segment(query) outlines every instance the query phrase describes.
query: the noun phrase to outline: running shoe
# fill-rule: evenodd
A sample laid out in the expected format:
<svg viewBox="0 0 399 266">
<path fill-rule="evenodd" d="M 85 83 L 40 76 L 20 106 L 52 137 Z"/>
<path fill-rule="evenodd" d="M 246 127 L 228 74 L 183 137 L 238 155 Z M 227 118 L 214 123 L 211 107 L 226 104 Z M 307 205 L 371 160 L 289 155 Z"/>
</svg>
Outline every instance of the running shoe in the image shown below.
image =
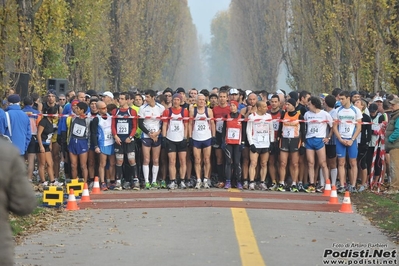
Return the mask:
<svg viewBox="0 0 399 266">
<path fill-rule="evenodd" d="M 303 185 L 302 183 L 299 183 L 297 187 L 300 193 L 301 192 L 306 192 L 306 190 Z"/>
<path fill-rule="evenodd" d="M 225 183 L 224 182 L 220 182 L 217 184 L 217 188 L 224 188 L 225 187 Z"/>
<path fill-rule="evenodd" d="M 160 187 L 162 188 L 160 189 L 166 189 L 167 187 L 167 185 L 164 179 L 163 181 L 162 179 Z"/>
<path fill-rule="evenodd" d="M 115 188 L 115 183 L 110 183 L 108 189 L 110 190 L 114 190 Z"/>
<path fill-rule="evenodd" d="M 307 193 L 315 193 L 316 191 L 315 187 L 313 185 L 309 185 L 307 189 L 306 190 Z"/>
<path fill-rule="evenodd" d="M 122 189 L 121 183 L 119 182 L 117 182 L 114 189 L 115 190 L 121 191 Z"/>
<path fill-rule="evenodd" d="M 276 183 L 272 183 L 272 184 L 269 188 L 269 190 L 274 191 L 278 188 L 277 187 Z"/>
<path fill-rule="evenodd" d="M 151 184 L 151 188 L 154 189 L 158 189 L 159 187 L 158 183 L 156 182 L 152 182 Z"/>
<path fill-rule="evenodd" d="M 102 191 L 107 191 L 108 189 L 108 188 L 105 182 L 104 181 L 101 185 L 101 187 L 100 187 Z"/>
<path fill-rule="evenodd" d="M 345 193 L 346 191 L 345 187 L 343 186 L 339 186 L 337 190 L 338 193 Z"/>
<path fill-rule="evenodd" d="M 299 192 L 299 191 L 296 185 L 292 185 L 290 188 L 290 191 L 293 192 Z"/>
<path fill-rule="evenodd" d="M 63 186 L 63 183 L 58 181 L 59 180 L 56 180 L 50 184 L 53 186 Z"/>
<path fill-rule="evenodd" d="M 186 184 L 186 187 L 191 188 L 193 188 L 194 187 L 193 182 L 190 178 L 185 184 Z"/>
<path fill-rule="evenodd" d="M 283 184 L 279 184 L 277 188 L 277 191 L 284 192 L 286 191 L 284 185 Z"/>
<path fill-rule="evenodd" d="M 255 190 L 255 182 L 250 182 L 249 186 L 249 190 Z"/>
<path fill-rule="evenodd" d="M 210 189 L 209 183 L 208 182 L 204 182 L 203 185 L 204 188 L 206 189 Z"/>
<path fill-rule="evenodd" d="M 202 185 L 202 182 L 198 180 L 197 180 L 196 184 L 195 189 L 200 189 Z"/>
<path fill-rule="evenodd" d="M 242 186 L 241 182 L 237 182 L 237 189 L 242 190 L 243 190 L 243 186 Z"/>
<path fill-rule="evenodd" d="M 324 191 L 324 187 L 320 185 L 318 187 L 317 185 L 316 192 L 319 193 L 323 193 Z"/>
<path fill-rule="evenodd" d="M 131 189 L 131 183 L 127 181 L 125 183 L 124 181 L 122 188 L 123 186 L 123 189 L 127 190 Z"/>
<path fill-rule="evenodd" d="M 138 179 L 139 178 L 134 178 L 133 181 L 133 190 L 135 190 L 139 191 L 140 189 L 140 183 Z"/>
<path fill-rule="evenodd" d="M 146 182 L 145 185 L 145 189 L 147 189 L 147 190 L 151 188 L 151 184 L 148 182 Z"/>
<path fill-rule="evenodd" d="M 172 190 L 176 189 L 176 185 L 175 181 L 171 181 L 171 182 L 168 187 L 171 191 Z"/>
<path fill-rule="evenodd" d="M 224 184 L 224 189 L 230 189 L 231 187 L 231 182 L 230 181 L 226 181 L 225 186 Z"/>
<path fill-rule="evenodd" d="M 184 181 L 185 180 L 181 180 L 179 187 L 181 189 L 186 189 L 187 187 Z"/>
<path fill-rule="evenodd" d="M 366 186 L 365 185 L 361 185 L 358 190 L 358 192 L 364 192 L 362 191 L 366 190 Z"/>
<path fill-rule="evenodd" d="M 246 190 L 248 190 L 249 186 L 248 181 L 244 181 L 243 185 L 243 189 Z"/>
<path fill-rule="evenodd" d="M 262 181 L 259 185 L 259 189 L 263 191 L 269 190 L 268 189 L 265 183 L 263 182 L 262 184 Z"/>
</svg>

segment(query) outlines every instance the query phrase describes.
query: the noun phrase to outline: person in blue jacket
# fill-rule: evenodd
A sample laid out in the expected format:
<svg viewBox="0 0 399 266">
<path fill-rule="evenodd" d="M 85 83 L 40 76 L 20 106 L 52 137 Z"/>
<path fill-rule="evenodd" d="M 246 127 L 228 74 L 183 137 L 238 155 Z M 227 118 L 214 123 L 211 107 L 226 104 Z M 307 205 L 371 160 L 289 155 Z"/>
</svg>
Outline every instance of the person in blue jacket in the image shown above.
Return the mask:
<svg viewBox="0 0 399 266">
<path fill-rule="evenodd" d="M 27 114 L 21 110 L 20 103 L 20 96 L 16 94 L 11 94 L 8 98 L 9 105 L 6 110 L 9 116 L 9 123 L 6 116 L 6 128 L 5 135 L 11 138 L 12 143 L 20 150 L 20 155 L 24 155 L 27 150 L 29 144 L 31 139 L 31 129 L 30 122 L 29 118 Z"/>
</svg>

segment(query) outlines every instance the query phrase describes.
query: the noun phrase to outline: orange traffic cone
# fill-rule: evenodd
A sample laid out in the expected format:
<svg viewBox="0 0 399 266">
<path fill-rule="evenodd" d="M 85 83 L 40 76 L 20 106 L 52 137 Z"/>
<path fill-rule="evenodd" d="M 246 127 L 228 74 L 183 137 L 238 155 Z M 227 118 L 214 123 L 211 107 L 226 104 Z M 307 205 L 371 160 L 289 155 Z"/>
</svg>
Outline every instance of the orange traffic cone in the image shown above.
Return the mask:
<svg viewBox="0 0 399 266">
<path fill-rule="evenodd" d="M 79 210 L 79 207 L 78 207 L 76 199 L 74 194 L 74 190 L 72 189 L 70 189 L 69 197 L 67 203 L 66 210 L 70 210 L 71 211 L 75 210 Z"/>
<path fill-rule="evenodd" d="M 335 185 L 333 185 L 332 188 L 329 201 L 329 204 L 339 204 L 338 197 L 337 198 L 337 193 Z"/>
<path fill-rule="evenodd" d="M 100 185 L 99 186 L 99 181 L 98 177 L 95 177 L 94 184 L 92 189 L 91 194 L 101 194 Z"/>
<path fill-rule="evenodd" d="M 350 197 L 350 195 L 349 191 L 346 191 L 344 197 L 343 202 L 341 206 L 341 210 L 340 208 L 339 212 L 344 213 L 353 213 Z"/>
<path fill-rule="evenodd" d="M 84 187 L 81 198 L 80 202 L 91 202 L 90 196 L 87 183 L 84 183 Z"/>
<path fill-rule="evenodd" d="M 327 178 L 326 181 L 325 187 L 324 191 L 323 196 L 330 197 L 331 193 L 331 186 L 330 179 Z"/>
</svg>

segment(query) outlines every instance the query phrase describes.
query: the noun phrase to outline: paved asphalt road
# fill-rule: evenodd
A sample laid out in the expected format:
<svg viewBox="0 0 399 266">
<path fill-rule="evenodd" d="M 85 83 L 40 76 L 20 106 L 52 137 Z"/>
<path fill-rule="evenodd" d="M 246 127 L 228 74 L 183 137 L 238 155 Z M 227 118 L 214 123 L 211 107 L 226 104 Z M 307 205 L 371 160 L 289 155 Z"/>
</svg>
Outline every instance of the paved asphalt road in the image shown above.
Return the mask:
<svg viewBox="0 0 399 266">
<path fill-rule="evenodd" d="M 30 236 L 22 245 L 16 247 L 16 265 L 122 265 L 242 265 L 246 266 L 261 265 L 327 265 L 332 255 L 344 255 L 352 251 L 352 257 L 344 258 L 342 265 L 375 265 L 371 254 L 375 248 L 370 246 L 379 245 L 384 252 L 389 263 L 384 265 L 398 265 L 396 261 L 398 246 L 389 240 L 359 214 L 345 214 L 334 212 L 231 208 L 170 208 L 114 209 L 83 209 L 79 211 L 65 212 L 62 222 L 37 235 Z M 353 259 L 355 251 L 363 251 L 369 261 L 360 261 L 360 257 Z M 226 200 L 242 201 L 235 192 L 234 197 Z M 323 260 L 323 254 L 332 253 L 327 258 Z"/>
</svg>

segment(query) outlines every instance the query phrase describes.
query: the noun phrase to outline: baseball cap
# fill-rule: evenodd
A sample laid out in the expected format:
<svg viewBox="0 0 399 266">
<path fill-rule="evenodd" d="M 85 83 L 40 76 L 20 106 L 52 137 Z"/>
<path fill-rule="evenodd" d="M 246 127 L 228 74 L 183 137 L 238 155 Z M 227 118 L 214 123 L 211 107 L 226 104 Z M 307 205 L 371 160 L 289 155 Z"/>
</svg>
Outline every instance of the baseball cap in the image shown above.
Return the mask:
<svg viewBox="0 0 399 266">
<path fill-rule="evenodd" d="M 361 94 L 357 91 L 352 91 L 350 95 L 351 95 L 352 98 L 354 95 L 358 95 Z"/>
<path fill-rule="evenodd" d="M 21 100 L 19 95 L 17 94 L 11 94 L 13 95 L 9 95 L 7 101 L 12 104 L 15 104 L 20 102 Z"/>
<path fill-rule="evenodd" d="M 72 106 L 76 106 L 79 102 L 80 101 L 76 99 L 72 101 L 71 104 Z"/>
<path fill-rule="evenodd" d="M 175 92 L 176 93 L 181 93 L 181 92 L 185 93 L 185 92 L 184 88 L 180 87 L 178 87 Z"/>
<path fill-rule="evenodd" d="M 235 94 L 239 94 L 238 90 L 235 88 L 231 88 L 233 89 L 230 89 L 229 93 L 230 95 Z"/>
<path fill-rule="evenodd" d="M 218 98 L 218 95 L 214 93 L 210 94 L 209 98 L 216 97 L 214 98 Z"/>
<path fill-rule="evenodd" d="M 399 104 L 399 98 L 395 98 L 392 100 L 388 102 L 393 105 L 398 104 Z"/>
<path fill-rule="evenodd" d="M 368 108 L 370 113 L 376 112 L 378 109 L 378 105 L 374 103 L 370 104 Z"/>
<path fill-rule="evenodd" d="M 47 95 L 51 95 L 50 94 L 57 96 L 56 91 L 53 89 L 49 89 L 47 93 Z"/>
<path fill-rule="evenodd" d="M 377 97 L 374 98 L 373 102 L 375 102 L 379 101 L 383 102 L 383 101 L 382 97 L 377 96 Z"/>
<path fill-rule="evenodd" d="M 99 95 L 102 96 L 107 96 L 111 98 L 112 99 L 114 99 L 114 96 L 112 92 L 108 91 L 105 92 Z"/>
</svg>

